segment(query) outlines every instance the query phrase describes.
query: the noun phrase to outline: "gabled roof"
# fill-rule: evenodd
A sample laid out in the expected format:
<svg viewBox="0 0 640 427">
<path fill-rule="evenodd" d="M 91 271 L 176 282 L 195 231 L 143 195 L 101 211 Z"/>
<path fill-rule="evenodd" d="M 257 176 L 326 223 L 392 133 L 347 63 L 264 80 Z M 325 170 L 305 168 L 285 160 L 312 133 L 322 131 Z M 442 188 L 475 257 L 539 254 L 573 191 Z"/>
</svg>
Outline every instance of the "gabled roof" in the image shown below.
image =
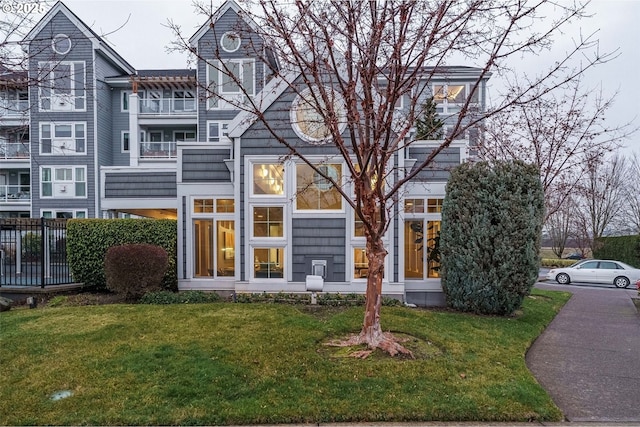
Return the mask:
<svg viewBox="0 0 640 427">
<path fill-rule="evenodd" d="M 135 73 L 134 67 L 127 62 L 96 33 L 88 26 L 63 3 L 59 0 L 25 37 L 23 42 L 30 42 L 34 40 L 36 36 L 40 33 L 53 17 L 59 13 L 63 13 L 83 34 L 87 38 L 92 41 L 94 49 L 99 51 L 118 67 L 131 74 Z"/>
<path fill-rule="evenodd" d="M 259 28 L 255 21 L 249 17 L 239 5 L 233 0 L 226 0 L 224 4 L 212 15 L 210 19 L 205 22 L 189 40 L 189 44 L 192 46 L 196 46 L 198 41 L 229 9 L 234 10 L 252 30 L 257 32 Z"/>
</svg>

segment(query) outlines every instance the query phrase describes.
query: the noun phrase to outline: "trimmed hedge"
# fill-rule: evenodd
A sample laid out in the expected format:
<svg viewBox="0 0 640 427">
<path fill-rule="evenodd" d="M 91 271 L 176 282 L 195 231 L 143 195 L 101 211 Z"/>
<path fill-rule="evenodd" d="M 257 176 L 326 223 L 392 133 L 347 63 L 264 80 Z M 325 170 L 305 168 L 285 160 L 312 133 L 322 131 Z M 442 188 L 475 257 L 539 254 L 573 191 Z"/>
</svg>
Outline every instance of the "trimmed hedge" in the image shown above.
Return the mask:
<svg viewBox="0 0 640 427">
<path fill-rule="evenodd" d="M 84 283 L 88 286 L 94 286 L 99 289 L 106 289 L 106 282 L 104 266 L 105 254 L 110 247 L 127 244 L 150 244 L 162 247 L 168 253 L 168 267 L 162 282 L 163 288 L 169 290 L 177 290 L 177 221 L 165 219 L 160 220 L 150 219 L 72 219 L 67 222 L 67 257 L 72 275 L 75 281 Z"/>
<path fill-rule="evenodd" d="M 124 245 L 113 246 L 108 249 L 105 258 L 105 267 L 106 285 L 109 290 L 130 300 L 138 299 L 148 292 L 158 291 L 162 290 L 162 280 L 168 265 L 168 258 L 166 250 L 159 246 L 147 244 L 128 244 Z"/>
<path fill-rule="evenodd" d="M 640 236 L 635 235 L 633 236 L 603 237 L 596 239 L 595 247 L 593 253 L 594 258 L 601 259 L 609 259 L 621 261 L 640 269 Z"/>
<path fill-rule="evenodd" d="M 442 212 L 442 228 L 440 236 L 440 247 L 442 255 L 442 286 L 448 306 L 457 310 L 485 314 L 509 315 L 521 307 L 522 302 L 538 279 L 540 263 L 540 241 L 544 210 L 544 195 L 537 168 L 519 161 L 491 163 L 484 162 L 463 164 L 454 169 L 448 182 Z"/>
</svg>

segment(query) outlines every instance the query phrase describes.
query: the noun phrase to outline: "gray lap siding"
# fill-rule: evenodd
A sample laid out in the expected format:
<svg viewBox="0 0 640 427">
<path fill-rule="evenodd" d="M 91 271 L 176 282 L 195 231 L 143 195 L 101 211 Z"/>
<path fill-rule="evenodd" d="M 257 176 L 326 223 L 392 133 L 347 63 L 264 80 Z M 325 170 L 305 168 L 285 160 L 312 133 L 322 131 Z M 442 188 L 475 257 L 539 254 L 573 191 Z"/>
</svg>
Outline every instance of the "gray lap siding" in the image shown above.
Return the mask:
<svg viewBox="0 0 640 427">
<path fill-rule="evenodd" d="M 176 172 L 138 173 L 130 172 L 132 173 L 106 173 L 105 180 L 105 198 L 134 198 L 138 199 L 153 198 L 177 198 L 176 181 Z"/>
<path fill-rule="evenodd" d="M 223 160 L 230 157 L 229 149 L 214 150 L 208 149 L 199 150 L 197 149 L 192 150 L 187 149 L 183 150 L 181 167 L 182 175 L 182 182 L 230 182 L 230 173 Z"/>
<path fill-rule="evenodd" d="M 29 72 L 32 79 L 38 79 L 38 63 L 54 61 L 84 61 L 85 65 L 85 111 L 76 111 L 60 112 L 40 110 L 39 95 L 39 86 L 33 85 L 30 89 L 30 99 L 38 100 L 32 103 L 30 142 L 32 157 L 31 181 L 32 187 L 32 216 L 37 217 L 41 215 L 41 210 L 87 209 L 88 217 L 95 216 L 96 181 L 93 143 L 96 130 L 94 124 L 94 80 L 93 47 L 91 42 L 60 12 L 43 29 L 34 39 L 29 46 Z M 81 155 L 40 155 L 40 124 L 44 122 L 86 122 L 86 153 Z M 41 198 L 40 167 L 57 166 L 86 166 L 87 198 Z M 51 41 L 56 34 L 66 34 L 71 38 L 72 44 L 71 50 L 66 55 L 59 55 L 52 50 Z"/>
<path fill-rule="evenodd" d="M 454 147 L 446 148 L 435 157 L 434 162 L 423 170 L 416 176 L 415 181 L 427 182 L 425 181 L 442 182 L 447 181 L 450 175 L 450 170 L 461 163 L 461 157 L 460 148 Z M 429 155 L 433 152 L 434 147 L 421 147 L 414 145 L 409 148 L 409 157 L 417 160 L 416 165 L 423 161 Z"/>
</svg>

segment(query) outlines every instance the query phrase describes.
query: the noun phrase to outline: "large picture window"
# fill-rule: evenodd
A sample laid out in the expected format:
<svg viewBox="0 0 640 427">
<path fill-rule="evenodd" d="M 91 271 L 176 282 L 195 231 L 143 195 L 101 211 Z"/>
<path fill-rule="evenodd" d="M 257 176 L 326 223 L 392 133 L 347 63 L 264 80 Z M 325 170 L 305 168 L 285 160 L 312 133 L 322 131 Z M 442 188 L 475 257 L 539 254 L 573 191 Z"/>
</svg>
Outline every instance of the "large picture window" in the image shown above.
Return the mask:
<svg viewBox="0 0 640 427">
<path fill-rule="evenodd" d="M 46 198 L 87 198 L 86 166 L 60 166 L 58 167 L 41 167 L 41 197 Z"/>
<path fill-rule="evenodd" d="M 41 62 L 38 64 L 39 68 L 39 101 L 40 111 L 54 111 L 58 112 L 71 111 L 86 111 L 86 67 L 84 62 L 60 61 L 62 62 Z"/>
<path fill-rule="evenodd" d="M 61 123 L 40 123 L 40 153 L 44 155 L 48 154 L 53 155 L 67 155 L 86 154 L 86 123 L 63 122 Z"/>
<path fill-rule="evenodd" d="M 253 166 L 253 195 L 284 195 L 284 169 L 282 165 L 278 164 L 261 164 L 255 163 Z"/>
<path fill-rule="evenodd" d="M 342 196 L 329 180 L 325 178 L 306 164 L 296 164 L 296 210 L 342 210 Z M 317 166 L 325 175 L 331 177 L 335 182 L 340 183 L 342 174 L 342 168 L 340 164 L 329 164 Z"/>
</svg>

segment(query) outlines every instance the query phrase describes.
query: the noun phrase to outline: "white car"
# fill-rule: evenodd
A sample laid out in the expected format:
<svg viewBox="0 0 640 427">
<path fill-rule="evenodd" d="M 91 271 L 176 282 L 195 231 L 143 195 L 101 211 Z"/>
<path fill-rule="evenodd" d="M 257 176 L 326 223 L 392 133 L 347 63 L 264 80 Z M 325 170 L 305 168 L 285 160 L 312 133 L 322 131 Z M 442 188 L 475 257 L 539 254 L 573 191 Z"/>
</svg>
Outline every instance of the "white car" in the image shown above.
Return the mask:
<svg viewBox="0 0 640 427">
<path fill-rule="evenodd" d="M 640 278 L 640 270 L 622 262 L 610 260 L 585 259 L 565 268 L 555 268 L 550 270 L 547 275 L 547 280 L 554 280 L 561 284 L 568 284 L 572 282 L 597 283 L 612 284 L 618 288 L 626 288 L 632 283 L 636 283 Z"/>
</svg>

